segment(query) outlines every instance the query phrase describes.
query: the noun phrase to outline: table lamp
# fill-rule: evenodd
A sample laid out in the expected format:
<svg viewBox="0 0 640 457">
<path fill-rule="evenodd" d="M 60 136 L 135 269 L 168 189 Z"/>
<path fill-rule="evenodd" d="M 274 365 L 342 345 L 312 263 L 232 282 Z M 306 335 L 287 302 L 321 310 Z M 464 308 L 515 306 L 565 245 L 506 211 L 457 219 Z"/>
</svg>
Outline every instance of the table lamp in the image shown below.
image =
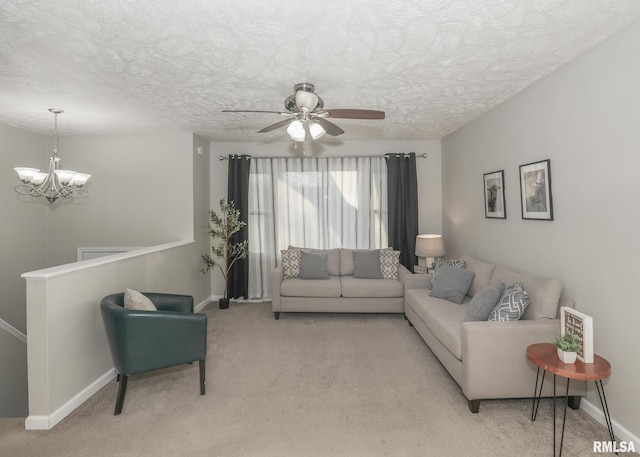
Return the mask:
<svg viewBox="0 0 640 457">
<path fill-rule="evenodd" d="M 426 265 L 428 269 L 433 268 L 436 258 L 445 256 L 445 249 L 442 235 L 436 234 L 421 234 L 416 237 L 416 242 L 415 255 L 420 258 L 422 257 L 426 258 Z"/>
</svg>

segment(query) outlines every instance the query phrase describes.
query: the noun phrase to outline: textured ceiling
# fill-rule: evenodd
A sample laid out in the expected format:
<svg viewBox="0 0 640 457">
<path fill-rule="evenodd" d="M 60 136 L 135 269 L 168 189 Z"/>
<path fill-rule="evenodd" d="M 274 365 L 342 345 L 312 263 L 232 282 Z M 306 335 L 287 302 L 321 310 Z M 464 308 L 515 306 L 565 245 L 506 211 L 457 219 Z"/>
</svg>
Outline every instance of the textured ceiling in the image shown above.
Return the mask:
<svg viewBox="0 0 640 457">
<path fill-rule="evenodd" d="M 60 134 L 146 133 L 177 130 L 194 132 L 216 141 L 287 141 L 285 129 L 259 135 L 256 131 L 281 119 L 275 114 L 220 113 L 223 108 L 282 110 L 284 98 L 293 93 L 294 83 L 312 82 L 328 108 L 358 108 L 386 110 L 386 120 L 335 120 L 346 132 L 340 140 L 404 140 L 441 138 L 540 79 L 640 17 L 639 0 L 423 0 L 415 1 L 381 0 L 270 1 L 260 0 L 59 0 L 2 0 L 0 7 L 0 123 L 42 133 L 51 133 L 53 119 L 47 108 L 56 107 L 66 110 L 59 120 Z M 332 141 L 328 135 L 319 141 Z"/>
</svg>

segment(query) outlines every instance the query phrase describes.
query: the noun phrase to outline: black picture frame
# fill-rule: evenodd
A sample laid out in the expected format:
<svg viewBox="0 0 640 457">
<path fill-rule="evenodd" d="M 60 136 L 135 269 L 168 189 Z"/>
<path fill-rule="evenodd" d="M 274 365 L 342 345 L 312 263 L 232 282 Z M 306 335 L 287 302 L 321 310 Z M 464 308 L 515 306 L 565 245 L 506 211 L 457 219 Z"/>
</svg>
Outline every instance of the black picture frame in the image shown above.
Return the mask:
<svg viewBox="0 0 640 457">
<path fill-rule="evenodd" d="M 554 217 L 553 208 L 550 159 L 546 159 L 541 161 L 520 165 L 520 187 L 521 199 L 522 219 L 552 221 Z"/>
<path fill-rule="evenodd" d="M 506 219 L 507 215 L 506 211 L 504 177 L 504 170 L 497 171 L 491 172 L 483 175 L 484 188 L 485 218 Z"/>
</svg>

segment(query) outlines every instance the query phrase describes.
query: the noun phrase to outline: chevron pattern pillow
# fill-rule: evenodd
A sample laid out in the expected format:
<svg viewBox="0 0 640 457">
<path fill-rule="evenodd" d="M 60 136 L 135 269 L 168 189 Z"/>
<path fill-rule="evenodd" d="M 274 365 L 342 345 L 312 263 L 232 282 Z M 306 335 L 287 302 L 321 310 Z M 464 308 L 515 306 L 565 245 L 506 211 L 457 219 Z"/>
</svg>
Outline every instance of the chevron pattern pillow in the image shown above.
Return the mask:
<svg viewBox="0 0 640 457">
<path fill-rule="evenodd" d="M 512 321 L 521 319 L 524 314 L 526 309 L 529 304 L 529 297 L 521 282 L 516 282 L 505 289 L 496 306 L 489 315 L 488 321 Z"/>
<path fill-rule="evenodd" d="M 388 249 L 380 249 L 380 268 L 383 279 L 398 279 L 398 275 L 399 259 L 400 251 L 396 251 Z"/>
</svg>

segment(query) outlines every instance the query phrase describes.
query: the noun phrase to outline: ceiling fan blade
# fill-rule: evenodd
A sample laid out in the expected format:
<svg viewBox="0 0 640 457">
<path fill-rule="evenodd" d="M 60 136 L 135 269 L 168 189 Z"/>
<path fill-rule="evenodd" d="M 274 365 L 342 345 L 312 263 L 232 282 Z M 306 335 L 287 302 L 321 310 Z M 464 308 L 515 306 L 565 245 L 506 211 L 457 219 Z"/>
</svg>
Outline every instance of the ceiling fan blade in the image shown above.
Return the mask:
<svg viewBox="0 0 640 457">
<path fill-rule="evenodd" d="M 329 135 L 336 136 L 343 134 L 345 132 L 335 124 L 326 120 L 326 119 L 319 117 L 314 117 L 314 121 L 320 124 L 325 130 Z"/>
<path fill-rule="evenodd" d="M 289 124 L 294 119 L 287 119 L 282 121 L 281 121 L 264 128 L 261 130 L 257 132 L 259 133 L 263 133 L 271 131 L 285 126 Z"/>
<path fill-rule="evenodd" d="M 313 113 L 323 117 L 336 118 L 359 119 L 385 119 L 385 112 L 383 111 L 370 110 L 358 109 L 324 109 Z"/>
<path fill-rule="evenodd" d="M 224 109 L 220 112 L 225 112 L 246 113 L 268 113 L 284 115 L 292 115 L 296 113 L 286 112 L 275 111 L 261 110 L 240 110 L 228 109 Z"/>
</svg>

